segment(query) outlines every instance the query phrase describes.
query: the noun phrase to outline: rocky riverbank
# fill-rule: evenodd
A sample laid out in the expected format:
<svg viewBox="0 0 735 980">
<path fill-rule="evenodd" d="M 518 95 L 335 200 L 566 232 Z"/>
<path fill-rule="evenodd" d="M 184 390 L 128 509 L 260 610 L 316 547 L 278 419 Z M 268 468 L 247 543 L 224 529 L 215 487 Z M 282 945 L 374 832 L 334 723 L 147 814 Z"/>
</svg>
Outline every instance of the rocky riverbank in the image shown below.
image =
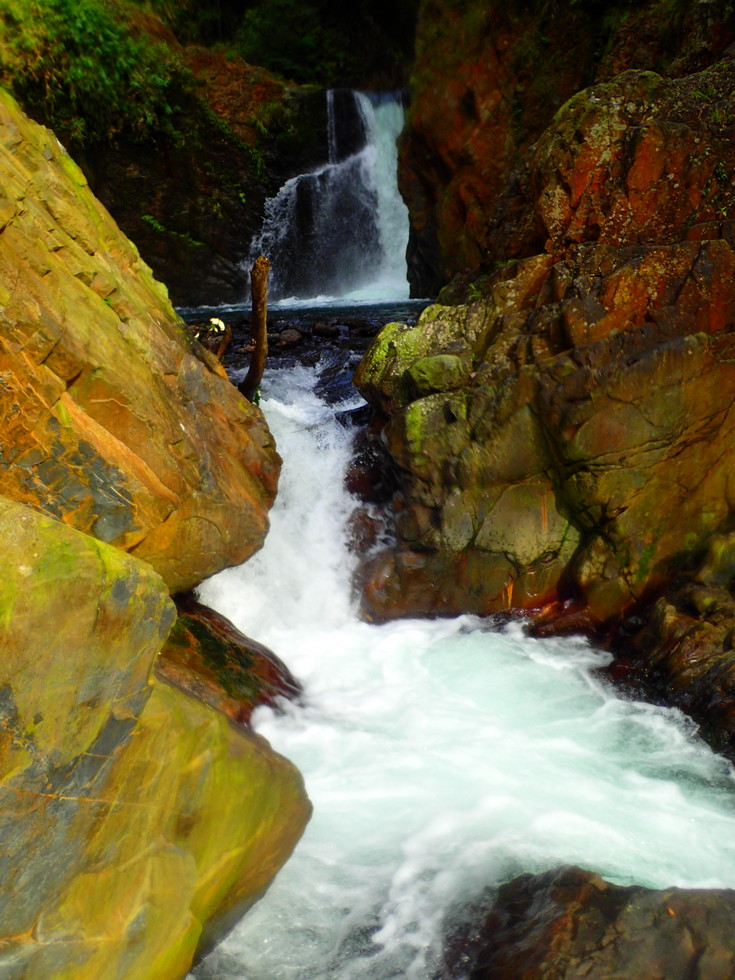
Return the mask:
<svg viewBox="0 0 735 980">
<path fill-rule="evenodd" d="M 254 704 L 299 691 L 295 681 L 261 649 L 244 655 L 240 638 L 218 622 L 203 622 L 187 612 L 158 658 L 177 615 L 168 593 L 192 587 L 221 568 L 242 561 L 262 545 L 281 464 L 261 412 L 238 395 L 216 359 L 192 339 L 136 250 L 89 191 L 86 180 L 51 133 L 27 119 L 7 94 L 0 97 L 0 294 L 0 411 L 3 421 L 0 454 L 0 520 L 6 558 L 2 586 L 0 710 L 3 883 L 0 889 L 0 972 L 4 978 L 181 980 L 197 951 L 204 950 L 259 897 L 296 843 L 311 812 L 299 772 L 244 726 Z M 243 666 L 253 672 L 244 685 Z"/>
</svg>

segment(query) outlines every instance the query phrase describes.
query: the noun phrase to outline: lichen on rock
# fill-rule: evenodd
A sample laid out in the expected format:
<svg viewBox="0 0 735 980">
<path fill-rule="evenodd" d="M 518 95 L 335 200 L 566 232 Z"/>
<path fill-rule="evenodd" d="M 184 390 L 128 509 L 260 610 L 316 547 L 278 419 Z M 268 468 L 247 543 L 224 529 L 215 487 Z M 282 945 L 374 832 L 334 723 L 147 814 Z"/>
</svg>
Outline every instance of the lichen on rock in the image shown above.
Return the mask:
<svg viewBox="0 0 735 980">
<path fill-rule="evenodd" d="M 711 86 L 734 119 L 735 65 L 728 59 L 694 77 L 667 81 L 650 72 L 632 71 L 580 93 L 559 110 L 530 158 L 528 204 L 546 235 L 546 250 L 498 269 L 483 281 L 482 297 L 466 304 L 431 307 L 413 329 L 394 324 L 378 337 L 355 374 L 356 384 L 381 415 L 383 440 L 395 468 L 397 555 L 373 558 L 363 571 L 365 615 L 378 619 L 399 615 L 532 609 L 562 598 L 583 605 L 591 622 L 603 624 L 656 593 L 713 534 L 727 529 L 734 505 L 731 487 L 735 409 L 725 393 L 735 390 L 732 325 L 735 318 L 735 263 L 731 223 L 721 212 L 732 204 L 735 159 L 722 114 L 712 120 L 701 107 L 698 86 Z"/>
<path fill-rule="evenodd" d="M 186 973 L 197 948 L 205 948 L 260 895 L 299 837 L 310 812 L 299 773 L 258 737 L 231 726 L 225 716 L 152 677 L 152 664 L 176 615 L 163 580 L 144 562 L 17 503 L 0 499 L 0 522 L 5 558 L 0 604 L 3 657 L 0 673 L 0 832 L 3 844 L 0 896 L 0 974 L 9 980 L 31 977 L 47 980 L 177 980 Z"/>
</svg>

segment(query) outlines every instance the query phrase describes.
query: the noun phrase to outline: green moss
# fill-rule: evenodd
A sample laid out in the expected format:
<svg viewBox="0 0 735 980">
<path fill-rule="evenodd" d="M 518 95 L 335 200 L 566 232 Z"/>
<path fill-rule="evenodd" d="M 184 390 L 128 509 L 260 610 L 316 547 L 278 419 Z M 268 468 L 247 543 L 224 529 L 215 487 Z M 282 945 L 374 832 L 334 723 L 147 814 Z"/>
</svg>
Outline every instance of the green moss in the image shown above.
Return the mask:
<svg viewBox="0 0 735 980">
<path fill-rule="evenodd" d="M 178 232 L 167 228 L 153 216 L 149 214 L 143 214 L 140 219 L 150 226 L 154 230 L 160 234 L 173 236 L 184 241 L 190 246 L 194 248 L 204 247 L 205 243 L 194 238 L 190 234 Z"/>
</svg>

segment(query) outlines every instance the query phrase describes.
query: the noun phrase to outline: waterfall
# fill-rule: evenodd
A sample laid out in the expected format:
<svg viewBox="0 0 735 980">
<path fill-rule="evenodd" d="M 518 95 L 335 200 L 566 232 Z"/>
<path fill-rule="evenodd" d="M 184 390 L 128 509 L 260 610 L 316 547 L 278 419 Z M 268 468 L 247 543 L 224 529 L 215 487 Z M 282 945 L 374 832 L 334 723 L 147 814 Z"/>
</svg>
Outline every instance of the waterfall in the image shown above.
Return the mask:
<svg viewBox="0 0 735 980">
<path fill-rule="evenodd" d="M 405 255 L 408 238 L 408 213 L 396 186 L 397 159 L 396 140 L 404 123 L 401 100 L 397 94 L 368 94 L 346 90 L 327 91 L 328 144 L 325 150 L 326 163 L 315 171 L 290 178 L 275 196 L 266 202 L 263 226 L 251 245 L 251 258 L 264 253 L 271 261 L 271 299 L 300 301 L 321 298 L 386 301 L 403 299 L 409 296 Z"/>
<path fill-rule="evenodd" d="M 270 889 L 221 947 L 195 969 L 196 980 L 428 980 L 434 975 L 443 930 L 461 905 L 484 888 L 523 872 L 543 870 L 564 863 L 580 864 L 624 885 L 727 887 L 735 886 L 735 782 L 731 766 L 696 738 L 695 726 L 677 711 L 620 698 L 596 673 L 610 659 L 580 638 L 532 640 L 516 625 L 500 632 L 469 616 L 451 620 L 409 620 L 376 626 L 357 621 L 352 610 L 349 583 L 353 561 L 345 542 L 345 521 L 355 503 L 343 488 L 342 474 L 350 456 L 350 434 L 335 421 L 335 411 L 313 394 L 314 370 L 274 371 L 265 377 L 262 405 L 285 462 L 269 535 L 262 550 L 241 568 L 227 570 L 205 584 L 202 597 L 279 654 L 305 685 L 303 703 L 285 705 L 285 715 L 259 708 L 255 727 L 302 770 L 316 811 L 301 843 Z"/>
</svg>

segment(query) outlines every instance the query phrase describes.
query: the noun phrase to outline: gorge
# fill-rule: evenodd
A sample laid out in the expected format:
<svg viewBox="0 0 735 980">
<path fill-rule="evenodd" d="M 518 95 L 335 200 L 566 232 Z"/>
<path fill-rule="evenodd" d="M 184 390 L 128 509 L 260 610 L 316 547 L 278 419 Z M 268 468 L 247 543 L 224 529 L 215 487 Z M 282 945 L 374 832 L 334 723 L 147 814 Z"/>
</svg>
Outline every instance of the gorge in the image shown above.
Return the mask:
<svg viewBox="0 0 735 980">
<path fill-rule="evenodd" d="M 122 0 L 114 5 L 38 0 L 48 15 L 14 39 L 25 5 L 0 0 L 3 79 L 77 142 L 81 171 L 51 134 L 0 95 L 0 405 L 0 517 L 8 559 L 0 609 L 5 654 L 0 689 L 2 863 L 0 965 L 2 980 L 146 980 L 327 980 L 519 980 L 721 980 L 732 975 L 735 676 L 734 372 L 735 16 L 727 0 L 490 5 L 480 0 L 422 0 L 406 125 L 394 151 L 405 95 L 377 95 L 379 75 L 396 92 L 409 68 L 365 50 L 375 78 L 358 94 L 345 75 L 313 88 L 245 64 L 236 48 L 266 47 L 284 9 L 312 29 L 314 4 L 256 2 L 240 22 L 236 3 L 216 4 L 232 48 L 192 44 L 193 5 Z M 251 248 L 271 252 L 273 352 L 259 408 L 238 396 L 219 360 L 179 318 L 140 254 L 90 192 L 89 181 L 202 327 L 211 313 L 234 327 L 225 365 L 234 381 L 248 362 L 243 276 Z M 112 98 L 85 122 L 79 90 L 38 100 L 40 79 L 66 77 L 53 61 L 54 44 L 70 28 L 74 50 L 91 26 L 100 44 L 143 59 L 151 83 L 126 112 Z M 368 4 L 347 12 L 366 48 L 381 36 Z M 277 655 L 197 605 L 190 589 Z M 402 304 L 397 323 L 373 308 L 388 298 Z M 411 292 L 435 299 L 416 317 L 406 299 Z M 284 329 L 295 302 L 311 317 Z M 304 32 L 302 52 L 326 37 Z M 259 898 L 229 938 L 210 951 Z M 396 1 L 396 23 L 412 7 Z"/>
</svg>

